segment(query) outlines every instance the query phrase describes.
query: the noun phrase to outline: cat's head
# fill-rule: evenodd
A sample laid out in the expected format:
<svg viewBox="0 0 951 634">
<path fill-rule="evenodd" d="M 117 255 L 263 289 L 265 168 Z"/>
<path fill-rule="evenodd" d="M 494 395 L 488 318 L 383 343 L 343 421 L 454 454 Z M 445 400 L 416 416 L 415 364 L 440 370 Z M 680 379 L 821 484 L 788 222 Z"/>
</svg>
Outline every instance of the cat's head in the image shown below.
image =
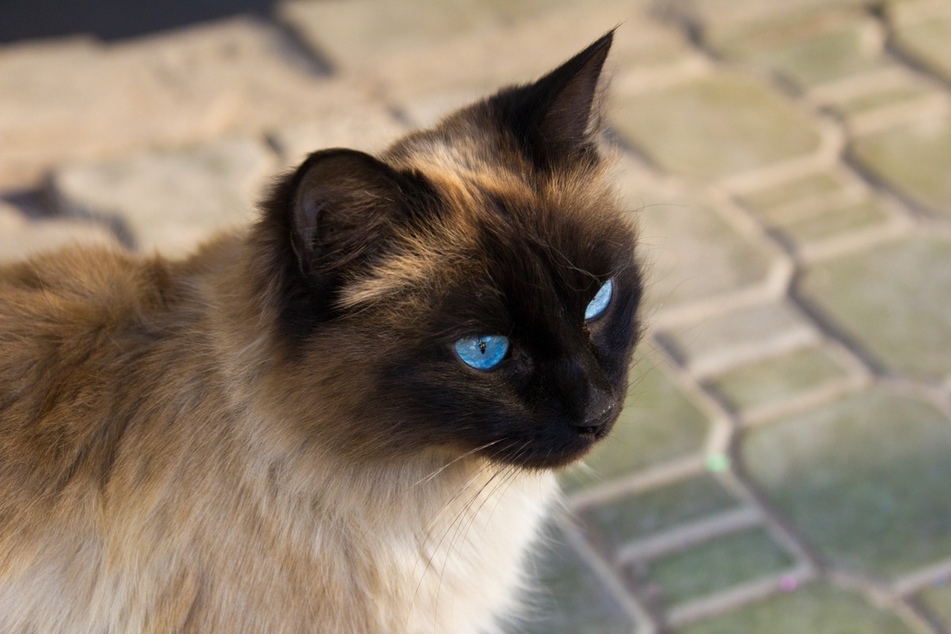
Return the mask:
<svg viewBox="0 0 951 634">
<path fill-rule="evenodd" d="M 286 367 L 279 389 L 289 413 L 316 442 L 358 455 L 408 455 L 434 449 L 461 455 L 466 452 L 526 468 L 560 467 L 579 458 L 610 431 L 626 394 L 628 365 L 639 334 L 637 312 L 642 290 L 631 215 L 617 206 L 598 141 L 601 70 L 613 39 L 610 33 L 537 82 L 508 89 L 453 114 L 435 128 L 405 136 L 379 157 L 341 148 L 316 152 L 275 187 L 257 231 L 259 250 L 266 255 L 256 274 L 275 311 L 275 335 Z"/>
</svg>

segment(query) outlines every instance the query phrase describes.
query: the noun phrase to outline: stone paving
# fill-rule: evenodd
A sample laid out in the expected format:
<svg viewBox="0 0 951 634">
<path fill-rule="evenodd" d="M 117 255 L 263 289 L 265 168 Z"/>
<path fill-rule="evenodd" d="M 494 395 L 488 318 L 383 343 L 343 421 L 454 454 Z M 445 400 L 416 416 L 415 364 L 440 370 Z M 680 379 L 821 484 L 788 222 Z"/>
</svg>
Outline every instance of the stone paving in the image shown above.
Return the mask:
<svg viewBox="0 0 951 634">
<path fill-rule="evenodd" d="M 569 513 L 551 526 L 550 551 L 535 562 L 545 590 L 533 603 L 538 622 L 512 631 L 554 633 L 951 633 L 951 4 L 946 0 L 584 0 L 405 0 L 284 0 L 270 21 L 237 18 L 105 45 L 83 36 L 0 46 L 0 260 L 73 241 L 108 241 L 129 249 L 180 256 L 213 231 L 247 221 L 269 176 L 319 147 L 343 144 L 373 151 L 394 137 L 506 82 L 534 78 L 617 24 L 607 142 L 620 149 L 619 187 L 642 226 L 642 257 L 649 270 L 648 335 L 635 364 L 628 405 L 615 433 L 584 465 L 563 475 Z"/>
</svg>

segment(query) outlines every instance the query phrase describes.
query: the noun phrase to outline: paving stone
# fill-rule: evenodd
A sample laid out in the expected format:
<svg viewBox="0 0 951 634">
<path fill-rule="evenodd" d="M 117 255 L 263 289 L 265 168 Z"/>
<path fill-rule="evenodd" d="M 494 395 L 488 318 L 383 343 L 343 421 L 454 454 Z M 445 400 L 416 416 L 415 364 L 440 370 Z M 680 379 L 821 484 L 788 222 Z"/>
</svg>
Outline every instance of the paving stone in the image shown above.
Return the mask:
<svg viewBox="0 0 951 634">
<path fill-rule="evenodd" d="M 819 148 L 820 132 L 809 118 L 768 86 L 743 76 L 719 72 L 702 78 L 658 91 L 618 95 L 610 121 L 621 136 L 632 143 L 660 167 L 680 175 L 702 180 L 711 180 L 813 153 Z"/>
<path fill-rule="evenodd" d="M 854 187 L 858 184 L 857 179 L 839 170 L 824 170 L 812 173 L 777 184 L 742 193 L 737 196 L 741 204 L 758 215 L 763 215 L 776 208 L 782 208 L 803 200 L 825 196 Z"/>
<path fill-rule="evenodd" d="M 397 120 L 395 116 L 380 104 L 358 104 L 353 106 L 343 107 L 338 111 L 330 113 L 318 119 L 283 127 L 272 133 L 272 139 L 287 164 L 296 165 L 303 161 L 306 155 L 317 150 L 336 147 L 346 147 L 377 154 L 407 131 L 405 126 Z"/>
<path fill-rule="evenodd" d="M 936 585 L 926 589 L 919 593 L 918 598 L 930 612 L 942 620 L 946 627 L 951 627 L 951 585 L 945 583 L 942 585 Z"/>
<path fill-rule="evenodd" d="M 651 271 L 646 301 L 651 310 L 671 308 L 691 302 L 709 299 L 764 284 L 775 263 L 770 251 L 742 235 L 713 208 L 699 205 L 691 195 L 672 196 L 662 193 L 644 193 L 632 199 L 631 208 L 643 208 L 638 212 L 642 238 L 641 257 Z"/>
<path fill-rule="evenodd" d="M 895 67 L 884 73 L 869 77 L 868 90 L 851 92 L 845 91 L 842 96 L 818 96 L 817 100 L 829 106 L 832 111 L 848 119 L 856 120 L 860 117 L 883 110 L 891 109 L 927 99 L 936 101 L 944 96 L 936 84 L 904 69 Z M 886 82 L 878 83 L 877 78 L 890 76 L 897 78 Z"/>
<path fill-rule="evenodd" d="M 739 367 L 712 378 L 707 385 L 733 412 L 742 414 L 760 408 L 790 401 L 848 377 L 848 369 L 823 347 L 811 346 L 794 350 L 788 353 Z"/>
<path fill-rule="evenodd" d="M 854 176 L 837 169 L 816 172 L 779 184 L 738 194 L 738 201 L 756 216 L 774 236 L 794 251 L 803 252 L 846 234 L 884 226 L 897 220 L 898 212 L 880 196 L 876 196 L 868 187 Z"/>
<path fill-rule="evenodd" d="M 314 50 L 328 57 L 335 68 L 349 70 L 371 68 L 375 60 L 410 49 L 419 48 L 424 49 L 472 30 L 492 28 L 493 24 L 492 13 L 483 9 L 480 4 L 466 0 L 425 0 L 413 2 L 381 2 L 377 0 L 356 0 L 316 2 L 306 0 L 281 3 L 278 14 L 298 32 Z"/>
<path fill-rule="evenodd" d="M 776 72 L 805 89 L 850 75 L 895 65 L 884 56 L 879 23 L 864 11 L 853 9 L 807 12 L 783 21 L 761 26 L 754 30 L 732 31 L 710 44 L 724 59 Z"/>
<path fill-rule="evenodd" d="M 794 562 L 791 557 L 778 546 L 764 529 L 758 528 L 717 538 L 690 549 L 636 566 L 635 573 L 638 585 L 650 585 L 658 588 L 662 602 L 670 607 L 770 575 L 791 568 Z"/>
<path fill-rule="evenodd" d="M 579 513 L 588 540 L 609 558 L 613 558 L 624 544 L 633 540 L 656 534 L 684 523 L 700 519 L 705 516 L 735 508 L 739 503 L 712 477 L 706 475 L 692 478 L 622 498 L 586 509 Z"/>
<path fill-rule="evenodd" d="M 275 27 L 255 20 L 238 18 L 135 40 L 107 49 L 108 56 L 130 59 L 139 71 L 160 87 L 163 99 L 157 105 L 167 108 L 162 118 L 165 122 L 184 127 L 179 138 L 189 143 L 199 140 L 242 132 L 253 132 L 293 122 L 317 118 L 323 114 L 369 101 L 373 97 L 372 86 L 358 79 L 330 78 L 320 75 L 302 55 L 294 53 L 285 35 Z"/>
<path fill-rule="evenodd" d="M 15 45 L 0 51 L 0 187 L 21 184 L 24 179 L 36 178 L 51 166 L 111 157 L 133 149 L 180 146 L 239 132 L 252 131 L 314 117 L 327 110 L 366 99 L 366 89 L 346 80 L 321 78 L 291 59 L 285 37 L 273 27 L 247 19 L 237 19 L 109 45 L 99 45 L 84 39 Z"/>
<path fill-rule="evenodd" d="M 145 251 L 156 249 L 167 255 L 179 256 L 190 252 L 214 231 L 245 223 L 251 219 L 254 202 L 261 195 L 263 184 L 273 168 L 271 156 L 260 143 L 244 139 L 232 139 L 184 150 L 151 152 L 112 162 L 62 169 L 53 176 L 52 189 L 64 210 L 106 218 L 120 218 L 136 246 Z"/>
<path fill-rule="evenodd" d="M 658 333 L 657 338 L 683 366 L 697 374 L 707 374 L 751 360 L 761 358 L 777 351 L 789 350 L 816 341 L 819 335 L 811 323 L 793 306 L 785 302 L 770 302 L 741 308 L 705 320 L 697 324 L 691 324 L 665 330 Z"/>
<path fill-rule="evenodd" d="M 927 404 L 880 390 L 855 394 L 823 406 L 754 429 L 747 434 L 741 444 L 741 456 L 754 483 L 762 489 L 772 504 L 825 558 L 848 570 L 890 577 L 951 556 L 951 501 L 947 494 L 947 483 L 951 478 L 951 423 Z"/>
<path fill-rule="evenodd" d="M 794 592 L 781 594 L 704 622 L 677 630 L 677 634 L 727 634 L 750 633 L 790 634 L 912 634 L 912 630 L 893 614 L 872 606 L 859 594 L 837 588 L 826 583 L 816 582 Z"/>
<path fill-rule="evenodd" d="M 584 462 L 584 466 L 571 469 L 562 474 L 561 483 L 570 492 L 589 487 L 674 459 L 700 453 L 704 445 L 708 429 L 708 422 L 705 416 L 673 382 L 653 358 L 637 362 L 631 371 L 629 394 L 623 411 L 613 431 Z"/>
<path fill-rule="evenodd" d="M 819 213 L 811 214 L 776 223 L 772 227 L 784 243 L 795 247 L 807 247 L 846 234 L 886 224 L 894 218 L 888 211 L 885 204 L 881 199 L 869 197 L 864 200 L 846 205 L 830 205 Z"/>
<path fill-rule="evenodd" d="M 764 27 L 790 20 L 796 20 L 799 16 L 825 10 L 863 6 L 865 0 L 793 0 L 779 3 L 766 3 L 759 0 L 692 0 L 688 2 L 674 2 L 672 8 L 673 13 L 686 21 L 703 34 L 704 39 L 708 41 L 721 41 L 738 33 L 755 31 Z"/>
<path fill-rule="evenodd" d="M 538 558 L 532 567 L 538 575 L 538 589 L 528 600 L 526 622 L 505 630 L 526 634 L 577 634 L 581 632 L 595 634 L 633 634 L 636 624 L 628 617 L 623 608 L 588 565 L 565 541 L 563 535 L 556 530 L 552 530 L 552 534 L 545 540 L 545 546 L 534 556 Z"/>
<path fill-rule="evenodd" d="M 121 140 L 116 138 L 122 128 L 138 134 L 130 115 L 134 112 L 147 112 L 147 104 L 157 97 L 155 88 L 135 73 L 130 63 L 122 57 L 105 55 L 90 39 L 76 38 L 49 42 L 29 43 L 5 47 L 0 53 L 0 177 L 0 187 L 18 185 L 19 178 L 35 177 L 43 165 L 65 156 L 87 155 L 102 147 L 111 148 L 121 145 Z M 139 125 L 149 126 L 146 118 Z"/>
<path fill-rule="evenodd" d="M 931 237 L 913 237 L 815 264 L 806 270 L 799 280 L 799 292 L 877 359 L 893 370 L 924 381 L 942 379 L 951 375 L 951 318 L 951 242 Z"/>
<path fill-rule="evenodd" d="M 893 43 L 904 53 L 946 81 L 951 81 L 951 7 L 942 2 L 908 2 L 890 6 L 888 14 L 893 27 Z M 922 11 L 922 6 L 928 10 Z"/>
<path fill-rule="evenodd" d="M 639 5 L 648 5 L 647 1 L 593 0 L 578 7 L 568 0 L 532 0 L 516 2 L 501 0 L 417 0 L 413 2 L 384 2 L 374 0 L 323 1 L 298 0 L 281 3 L 279 13 L 314 50 L 328 57 L 337 69 L 379 72 L 379 64 L 394 59 L 417 59 L 440 74 L 459 69 L 457 64 L 446 65 L 442 53 L 446 50 L 466 51 L 466 46 L 453 48 L 452 41 L 465 41 L 480 48 L 506 43 L 516 51 L 525 37 L 534 29 L 544 30 L 553 24 L 560 23 L 570 27 L 570 20 L 575 20 L 574 38 L 586 32 L 591 40 L 635 15 Z M 643 46 L 636 43 L 642 34 L 639 21 L 636 28 L 630 27 L 628 44 L 619 37 L 614 55 L 630 46 Z M 496 54 L 495 65 L 508 64 L 515 60 L 497 54 L 504 49 L 490 48 Z M 568 56 L 576 51 L 569 48 L 561 53 Z M 654 32 L 649 32 L 646 39 L 653 39 Z M 658 24 L 652 31 L 663 29 Z M 544 49 L 535 47 L 534 54 Z"/>
<path fill-rule="evenodd" d="M 115 236 L 104 226 L 88 221 L 65 218 L 28 219 L 12 207 L 0 202 L 0 262 L 9 262 L 47 251 L 51 251 L 71 244 L 84 245 L 92 244 L 119 248 L 119 244 Z"/>
<path fill-rule="evenodd" d="M 451 108 L 484 96 L 506 85 L 525 82 L 541 76 L 590 43 L 609 29 L 619 24 L 608 63 L 608 73 L 617 68 L 622 76 L 627 77 L 649 68 L 664 68 L 687 56 L 694 55 L 682 32 L 648 19 L 634 10 L 631 4 L 622 0 L 601 1 L 592 3 L 580 3 L 549 12 L 526 24 L 464 34 L 430 48 L 409 50 L 379 59 L 372 68 L 385 85 L 388 98 L 402 106 L 417 125 L 429 125 Z M 446 59 L 454 60 L 452 64 L 445 64 Z"/>
<path fill-rule="evenodd" d="M 895 189 L 906 198 L 935 214 L 947 218 L 951 218 L 951 179 L 947 178 L 947 166 L 951 164 L 951 113 L 919 118 L 908 125 L 894 127 L 856 139 L 851 148 L 852 155 L 861 165 Z"/>
</svg>

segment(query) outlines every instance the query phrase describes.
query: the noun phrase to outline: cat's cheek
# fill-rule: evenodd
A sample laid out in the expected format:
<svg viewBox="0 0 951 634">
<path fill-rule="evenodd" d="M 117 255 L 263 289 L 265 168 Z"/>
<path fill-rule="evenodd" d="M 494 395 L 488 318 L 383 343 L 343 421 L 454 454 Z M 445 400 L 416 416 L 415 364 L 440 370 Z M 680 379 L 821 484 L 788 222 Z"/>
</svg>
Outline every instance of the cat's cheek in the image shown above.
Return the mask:
<svg viewBox="0 0 951 634">
<path fill-rule="evenodd" d="M 535 369 L 535 364 L 530 354 L 526 352 L 523 346 L 512 346 L 506 366 L 504 368 L 507 381 L 514 385 L 522 384 L 528 381 Z"/>
</svg>

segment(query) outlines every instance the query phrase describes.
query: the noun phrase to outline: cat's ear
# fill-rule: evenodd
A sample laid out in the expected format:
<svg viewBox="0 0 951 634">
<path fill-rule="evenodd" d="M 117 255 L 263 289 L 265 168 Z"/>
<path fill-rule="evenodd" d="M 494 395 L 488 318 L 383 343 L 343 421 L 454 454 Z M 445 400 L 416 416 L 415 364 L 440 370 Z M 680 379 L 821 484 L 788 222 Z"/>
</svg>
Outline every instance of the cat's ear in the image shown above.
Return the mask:
<svg viewBox="0 0 951 634">
<path fill-rule="evenodd" d="M 398 223 L 405 214 L 400 174 L 384 163 L 365 153 L 344 149 L 332 149 L 311 154 L 294 175 L 294 188 L 291 199 L 291 241 L 302 271 L 307 273 L 319 270 L 326 273 L 341 269 L 367 257 L 380 248 L 394 223 Z"/>
<path fill-rule="evenodd" d="M 556 69 L 532 84 L 502 91 L 488 102 L 501 114 L 503 125 L 508 125 L 523 147 L 541 166 L 549 167 L 561 161 L 575 158 L 592 148 L 600 125 L 601 116 L 599 100 L 602 83 L 602 71 L 613 40 L 613 29 Z"/>
</svg>

